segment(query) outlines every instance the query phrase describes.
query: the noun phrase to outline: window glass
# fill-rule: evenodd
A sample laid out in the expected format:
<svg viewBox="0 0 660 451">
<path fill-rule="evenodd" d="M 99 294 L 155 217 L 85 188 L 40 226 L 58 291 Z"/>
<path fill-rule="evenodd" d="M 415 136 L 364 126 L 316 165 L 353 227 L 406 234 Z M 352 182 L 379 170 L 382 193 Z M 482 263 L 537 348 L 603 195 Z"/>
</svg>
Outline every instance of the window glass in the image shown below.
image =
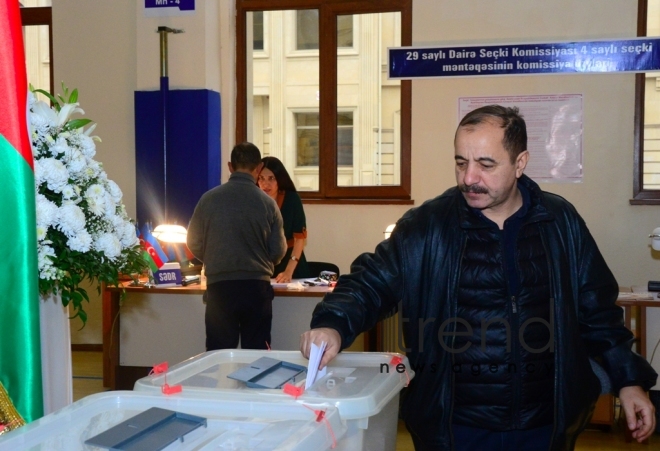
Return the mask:
<svg viewBox="0 0 660 451">
<path fill-rule="evenodd" d="M 318 167 L 319 163 L 319 117 L 318 113 L 295 113 L 296 120 L 297 138 L 297 167 L 310 166 L 314 166 Z"/>
<path fill-rule="evenodd" d="M 264 22 L 264 11 L 257 11 L 252 14 L 253 28 L 253 50 L 264 50 L 264 28 L 263 30 Z"/>
<path fill-rule="evenodd" d="M 319 49 L 319 19 L 318 10 L 298 10 L 296 13 L 296 27 L 297 33 L 296 46 L 297 50 Z M 340 16 L 338 22 L 338 39 L 337 44 L 338 48 L 349 48 L 353 47 L 353 23 L 352 16 L 349 15 L 345 16 Z"/>
<path fill-rule="evenodd" d="M 645 74 L 644 118 L 643 187 L 644 190 L 660 190 L 660 72 L 649 72 Z M 647 23 L 647 36 L 660 36 L 660 0 L 648 0 Z"/>
<path fill-rule="evenodd" d="M 307 30 L 305 36 L 314 36 L 318 48 L 318 10 L 313 10 L 264 11 L 247 12 L 254 24 L 254 17 L 258 14 L 263 17 L 264 42 L 268 42 L 269 53 L 247 58 L 247 97 L 248 129 L 247 140 L 254 143 L 265 156 L 275 156 L 282 161 L 299 191 L 319 191 L 319 53 L 301 55 L 291 51 L 291 42 L 300 42 L 296 29 L 302 18 L 311 31 Z M 253 39 L 255 27 L 251 27 L 252 35 L 248 32 L 247 40 Z M 268 36 L 268 30 L 275 31 Z"/>
<path fill-rule="evenodd" d="M 342 187 L 400 185 L 401 161 L 400 148 L 401 81 L 388 79 L 386 69 L 387 48 L 401 46 L 400 26 L 401 16 L 399 12 L 337 16 L 338 41 L 342 32 L 340 23 L 355 23 L 355 52 L 337 52 L 337 184 Z M 353 114 L 340 111 L 352 107 L 360 119 L 353 125 Z"/>
<path fill-rule="evenodd" d="M 353 15 L 344 15 L 342 16 L 338 16 L 337 21 L 337 48 L 349 48 L 353 47 Z"/>
<path fill-rule="evenodd" d="M 238 91 L 236 140 L 254 142 L 263 154 L 281 159 L 304 199 L 410 199 L 410 81 L 387 80 L 387 48 L 412 44 L 412 3 L 408 0 L 292 0 L 287 3 L 298 7 L 287 10 L 272 10 L 273 3 L 266 0 L 237 1 L 237 16 L 242 19 L 237 24 L 237 83 Z"/>
<path fill-rule="evenodd" d="M 338 166 L 344 167 L 348 166 L 353 167 L 353 112 L 339 112 L 337 116 L 337 162 Z"/>
<path fill-rule="evenodd" d="M 314 10 L 300 10 L 296 11 L 296 46 L 297 50 L 302 50 L 319 49 L 319 19 L 318 10 L 312 9 Z"/>
</svg>

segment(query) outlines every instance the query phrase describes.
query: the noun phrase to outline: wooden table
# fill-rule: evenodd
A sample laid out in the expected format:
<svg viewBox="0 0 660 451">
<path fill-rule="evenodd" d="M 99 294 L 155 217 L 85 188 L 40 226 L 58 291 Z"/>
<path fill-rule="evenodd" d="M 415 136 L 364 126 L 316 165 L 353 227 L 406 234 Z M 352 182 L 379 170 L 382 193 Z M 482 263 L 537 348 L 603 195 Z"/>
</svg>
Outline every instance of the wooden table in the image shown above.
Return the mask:
<svg viewBox="0 0 660 451">
<path fill-rule="evenodd" d="M 625 319 L 625 326 L 634 334 L 637 345 L 637 351 L 642 357 L 646 358 L 646 308 L 651 307 L 660 307 L 660 299 L 657 298 L 657 295 L 651 299 L 640 297 L 634 298 L 635 295 L 640 296 L 639 293 L 623 293 L 617 300 L 617 305 L 624 307 Z M 635 317 L 635 328 L 632 327 L 632 318 Z"/>
<path fill-rule="evenodd" d="M 635 338 L 636 352 L 646 359 L 646 308 L 651 307 L 660 307 L 660 300 L 656 297 L 652 299 L 634 292 L 622 292 L 615 303 L 624 309 L 625 319 L 625 325 L 633 334 Z M 614 423 L 614 396 L 610 394 L 605 394 L 600 397 L 597 403 L 590 423 L 603 426 L 609 429 Z M 630 442 L 632 438 L 629 431 L 624 427 L 626 434 L 625 438 L 626 442 Z M 635 318 L 634 327 L 633 326 L 632 318 Z"/>
<path fill-rule="evenodd" d="M 172 344 L 165 339 L 158 343 L 159 337 L 174 333 L 183 340 L 188 339 L 187 335 L 196 334 L 195 349 L 191 355 L 184 355 L 183 360 L 205 350 L 203 305 L 201 299 L 207 287 L 201 285 L 179 286 L 166 288 L 158 287 L 146 288 L 142 286 L 131 286 L 129 281 L 118 287 L 103 287 L 103 385 L 112 389 L 132 389 L 136 380 L 147 375 L 152 368 L 143 364 L 120 365 L 122 327 L 120 319 L 120 300 L 122 293 L 127 293 L 122 305 L 122 315 L 128 314 L 142 303 L 144 298 L 157 295 L 162 304 L 171 306 L 181 299 L 191 303 L 187 306 L 179 306 L 184 310 L 194 307 L 189 318 L 178 321 L 167 318 L 162 328 L 153 326 L 158 320 L 150 309 L 139 321 L 131 321 L 131 327 L 136 327 L 135 335 L 146 333 L 164 349 Z M 280 288 L 275 288 L 275 298 L 273 302 L 273 344 L 287 342 L 289 347 L 303 331 L 308 329 L 312 311 L 317 302 L 333 288 L 323 286 L 308 287 L 303 291 L 297 291 Z M 164 311 L 161 318 L 169 315 Z M 152 307 L 160 302 L 151 302 Z M 171 366 L 179 361 L 170 361 Z M 185 299 L 175 295 L 185 295 Z M 154 365 L 161 362 L 148 363 Z"/>
</svg>

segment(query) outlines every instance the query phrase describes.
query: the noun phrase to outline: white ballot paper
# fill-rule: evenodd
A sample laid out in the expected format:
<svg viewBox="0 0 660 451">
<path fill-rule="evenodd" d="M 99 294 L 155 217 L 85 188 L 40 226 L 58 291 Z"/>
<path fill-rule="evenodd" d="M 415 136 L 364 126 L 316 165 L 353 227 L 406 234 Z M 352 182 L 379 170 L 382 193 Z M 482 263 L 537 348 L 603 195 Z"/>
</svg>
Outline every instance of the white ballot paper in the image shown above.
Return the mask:
<svg viewBox="0 0 660 451">
<path fill-rule="evenodd" d="M 326 376 L 327 366 L 320 370 L 318 368 L 326 346 L 326 342 L 322 342 L 320 346 L 318 346 L 313 343 L 311 345 L 309 360 L 308 364 L 306 382 L 305 387 L 305 391 L 312 386 L 316 380 Z"/>
</svg>

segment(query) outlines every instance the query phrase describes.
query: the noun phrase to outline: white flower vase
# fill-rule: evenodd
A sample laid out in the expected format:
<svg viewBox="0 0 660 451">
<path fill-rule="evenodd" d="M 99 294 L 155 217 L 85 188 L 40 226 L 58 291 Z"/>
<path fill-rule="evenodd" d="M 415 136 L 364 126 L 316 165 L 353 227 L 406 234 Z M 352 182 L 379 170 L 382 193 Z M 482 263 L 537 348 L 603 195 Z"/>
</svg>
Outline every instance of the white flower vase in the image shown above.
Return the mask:
<svg viewBox="0 0 660 451">
<path fill-rule="evenodd" d="M 63 307 L 60 295 L 40 295 L 40 319 L 42 378 L 44 406 L 44 415 L 49 414 L 71 404 L 73 396 L 72 379 L 72 364 L 70 326 L 70 322 L 67 308 Z"/>
</svg>

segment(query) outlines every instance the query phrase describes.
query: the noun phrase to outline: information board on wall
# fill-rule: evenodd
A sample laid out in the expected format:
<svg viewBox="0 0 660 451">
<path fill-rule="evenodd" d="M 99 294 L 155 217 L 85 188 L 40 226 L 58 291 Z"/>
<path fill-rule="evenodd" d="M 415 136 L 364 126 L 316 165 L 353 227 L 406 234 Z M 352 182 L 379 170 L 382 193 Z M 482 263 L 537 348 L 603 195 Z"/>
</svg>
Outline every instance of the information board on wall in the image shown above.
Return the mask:
<svg viewBox="0 0 660 451">
<path fill-rule="evenodd" d="M 583 96 L 579 94 L 557 94 L 551 95 L 494 96 L 486 97 L 459 97 L 458 102 L 458 114 L 459 122 L 469 112 L 484 105 L 497 104 L 508 107 L 517 106 L 525 120 L 527 126 L 529 159 L 525 174 L 538 182 L 558 182 L 581 183 L 583 174 L 583 149 L 582 145 L 583 129 Z"/>
<path fill-rule="evenodd" d="M 144 15 L 148 17 L 179 16 L 195 14 L 195 0 L 144 0 Z"/>
<path fill-rule="evenodd" d="M 645 37 L 621 40 L 583 41 L 548 43 L 510 44 L 439 47 L 404 47 L 388 49 L 389 59 L 389 78 L 394 79 L 401 79 L 472 76 L 551 74 L 581 74 L 660 71 L 660 38 L 651 38 Z"/>
</svg>

